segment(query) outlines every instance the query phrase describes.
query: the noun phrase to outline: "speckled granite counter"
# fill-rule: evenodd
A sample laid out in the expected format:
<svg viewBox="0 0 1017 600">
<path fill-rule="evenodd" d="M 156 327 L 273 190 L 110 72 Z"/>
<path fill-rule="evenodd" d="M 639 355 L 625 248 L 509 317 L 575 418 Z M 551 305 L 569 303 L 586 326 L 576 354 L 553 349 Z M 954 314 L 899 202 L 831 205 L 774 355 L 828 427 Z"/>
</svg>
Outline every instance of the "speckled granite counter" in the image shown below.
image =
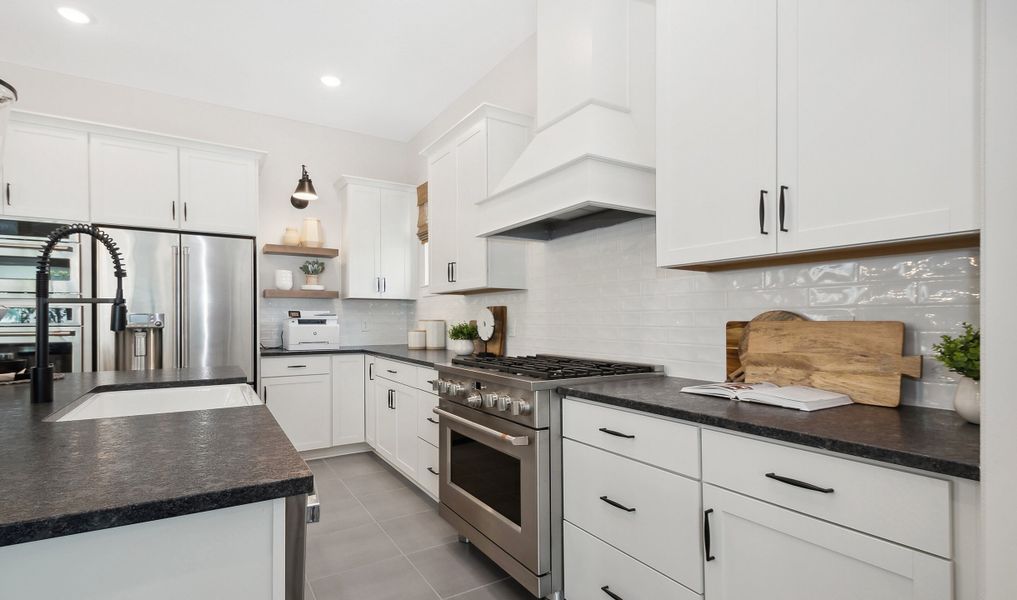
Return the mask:
<svg viewBox="0 0 1017 600">
<path fill-rule="evenodd" d="M 975 480 L 979 480 L 979 427 L 968 423 L 952 411 L 905 406 L 894 409 L 857 404 L 812 412 L 803 412 L 753 403 L 735 402 L 720 398 L 680 393 L 682 387 L 706 382 L 678 378 L 661 377 L 648 379 L 599 383 L 561 387 L 561 394 L 744 433 L 942 474 Z"/>
<path fill-rule="evenodd" d="M 278 349 L 261 349 L 261 357 L 325 354 L 364 353 L 412 363 L 433 368 L 436 364 L 448 363 L 456 355 L 447 349 L 431 350 L 416 350 L 410 349 L 405 345 L 366 345 L 362 346 L 347 346 L 337 350 L 321 351 L 289 351 Z"/>
<path fill-rule="evenodd" d="M 0 386 L 0 547 L 9 545 L 193 513 L 311 492 L 314 484 L 311 472 L 265 406 L 258 406 L 53 423 L 43 420 L 89 391 L 156 388 L 245 382 L 245 376 L 238 367 L 217 368 L 170 369 L 157 371 L 78 373 L 54 382 L 54 403 L 31 405 L 28 384 Z"/>
</svg>

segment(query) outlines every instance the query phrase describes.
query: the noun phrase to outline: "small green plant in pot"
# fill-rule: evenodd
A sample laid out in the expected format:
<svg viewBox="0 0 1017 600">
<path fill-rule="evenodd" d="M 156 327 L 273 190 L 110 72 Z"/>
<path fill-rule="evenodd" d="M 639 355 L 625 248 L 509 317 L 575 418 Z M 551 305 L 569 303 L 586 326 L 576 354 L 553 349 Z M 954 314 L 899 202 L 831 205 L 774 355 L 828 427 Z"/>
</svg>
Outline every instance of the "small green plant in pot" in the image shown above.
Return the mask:
<svg viewBox="0 0 1017 600">
<path fill-rule="evenodd" d="M 450 347 L 457 355 L 462 356 L 472 354 L 474 350 L 473 340 L 478 339 L 479 335 L 476 324 L 467 322 L 462 322 L 451 325 L 448 330 L 448 336 L 451 341 Z"/>
<path fill-rule="evenodd" d="M 306 260 L 301 266 L 300 269 L 305 275 L 305 281 L 306 285 L 319 285 L 319 279 L 320 275 L 325 269 L 325 263 L 317 259 Z"/>
<path fill-rule="evenodd" d="M 963 334 L 955 336 L 943 335 L 940 343 L 933 346 L 935 358 L 950 370 L 961 375 L 955 395 L 954 403 L 955 409 L 962 417 L 972 423 L 978 424 L 980 420 L 980 331 L 967 323 L 963 323 Z"/>
</svg>

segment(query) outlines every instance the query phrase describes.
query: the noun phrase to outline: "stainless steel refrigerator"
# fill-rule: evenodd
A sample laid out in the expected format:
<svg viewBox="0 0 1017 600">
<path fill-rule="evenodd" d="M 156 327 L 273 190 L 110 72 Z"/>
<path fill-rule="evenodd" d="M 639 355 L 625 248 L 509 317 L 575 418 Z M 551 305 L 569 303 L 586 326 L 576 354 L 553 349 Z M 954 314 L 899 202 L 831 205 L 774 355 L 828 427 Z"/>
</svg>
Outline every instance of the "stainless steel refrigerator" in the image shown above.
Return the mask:
<svg viewBox="0 0 1017 600">
<path fill-rule="evenodd" d="M 124 281 L 124 293 L 129 313 L 165 313 L 163 333 L 163 367 L 239 366 L 245 371 L 248 381 L 253 383 L 255 376 L 255 273 L 254 240 L 249 238 L 188 234 L 107 227 L 101 227 L 114 239 L 124 254 L 127 276 Z M 109 331 L 109 311 L 97 310 L 95 331 L 97 371 L 115 369 L 114 333 Z M 115 279 L 107 256 L 93 252 L 96 296 L 111 297 L 115 291 Z"/>
</svg>

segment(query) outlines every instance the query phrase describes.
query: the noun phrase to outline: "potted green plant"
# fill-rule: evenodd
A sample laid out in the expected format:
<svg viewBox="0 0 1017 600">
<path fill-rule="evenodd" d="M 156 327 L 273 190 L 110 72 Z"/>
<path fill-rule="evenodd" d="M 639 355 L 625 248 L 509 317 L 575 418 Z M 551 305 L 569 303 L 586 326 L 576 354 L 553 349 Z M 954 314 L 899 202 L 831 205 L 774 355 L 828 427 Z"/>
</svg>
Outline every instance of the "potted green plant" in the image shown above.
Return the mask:
<svg viewBox="0 0 1017 600">
<path fill-rule="evenodd" d="M 935 358 L 950 370 L 961 375 L 955 394 L 954 403 L 955 410 L 968 421 L 975 424 L 980 423 L 980 330 L 967 323 L 963 323 L 963 334 L 955 336 L 943 335 L 940 343 L 933 346 Z"/>
<path fill-rule="evenodd" d="M 450 348 L 455 353 L 460 356 L 465 356 L 473 353 L 474 349 L 473 340 L 480 338 L 475 324 L 467 322 L 462 322 L 451 325 L 448 330 L 448 337 L 451 341 Z"/>
<path fill-rule="evenodd" d="M 305 275 L 305 281 L 306 285 L 319 285 L 319 276 L 325 269 L 325 263 L 317 259 L 306 260 L 301 266 L 300 269 Z"/>
</svg>

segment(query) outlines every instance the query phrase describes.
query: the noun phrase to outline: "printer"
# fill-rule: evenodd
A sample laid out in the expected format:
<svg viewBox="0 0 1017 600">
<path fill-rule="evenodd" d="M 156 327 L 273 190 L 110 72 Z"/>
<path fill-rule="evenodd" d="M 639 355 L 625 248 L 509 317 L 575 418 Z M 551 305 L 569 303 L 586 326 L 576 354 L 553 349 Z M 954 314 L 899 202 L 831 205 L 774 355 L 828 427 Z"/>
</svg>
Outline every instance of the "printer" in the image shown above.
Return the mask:
<svg viewBox="0 0 1017 600">
<path fill-rule="evenodd" d="M 289 310 L 289 318 L 284 325 L 283 334 L 283 346 L 286 351 L 331 350 L 340 349 L 340 328 L 337 314 L 325 311 L 305 311 Z"/>
</svg>

